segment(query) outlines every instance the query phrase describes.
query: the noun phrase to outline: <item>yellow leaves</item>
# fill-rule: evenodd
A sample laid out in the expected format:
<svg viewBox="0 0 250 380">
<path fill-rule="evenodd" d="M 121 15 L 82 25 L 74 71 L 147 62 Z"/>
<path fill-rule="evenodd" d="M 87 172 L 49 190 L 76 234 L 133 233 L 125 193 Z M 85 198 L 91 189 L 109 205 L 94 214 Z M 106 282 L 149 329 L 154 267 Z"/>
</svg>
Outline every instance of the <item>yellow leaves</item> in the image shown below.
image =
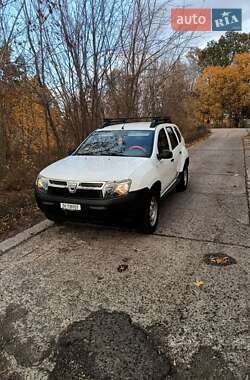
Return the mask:
<svg viewBox="0 0 250 380">
<path fill-rule="evenodd" d="M 249 68 L 250 62 L 250 53 L 243 53 L 239 54 L 236 54 L 234 58 L 234 62 L 233 63 L 238 66 L 244 69 Z"/>
<path fill-rule="evenodd" d="M 13 151 L 17 151 L 23 155 L 26 153 L 45 151 L 48 145 L 52 147 L 56 144 L 52 136 L 51 130 L 49 127 L 44 106 L 42 103 L 41 90 L 36 80 L 34 79 L 24 79 L 4 88 L 0 88 L 0 105 L 5 103 L 5 115 L 9 115 L 4 122 L 6 127 L 7 138 Z M 57 117 L 56 107 L 51 110 L 52 117 L 54 121 Z M 45 88 L 46 89 L 42 89 L 49 97 L 49 90 Z"/>
<path fill-rule="evenodd" d="M 219 257 L 211 258 L 211 260 L 210 260 L 212 264 L 222 265 L 226 265 L 228 263 L 229 259 L 227 256 L 223 256 L 225 257 Z"/>
<path fill-rule="evenodd" d="M 204 114 L 210 118 L 208 119 L 216 121 L 223 119 L 225 113 L 232 114 L 240 114 L 242 107 L 250 106 L 249 88 L 250 68 L 250 53 L 236 54 L 233 64 L 225 67 L 210 66 L 205 69 L 202 74 L 198 77 L 196 87 L 199 96 L 196 104 L 201 120 L 204 119 Z"/>
<path fill-rule="evenodd" d="M 204 282 L 200 280 L 196 280 L 193 284 L 197 287 L 199 288 L 203 288 L 204 284 Z"/>
</svg>

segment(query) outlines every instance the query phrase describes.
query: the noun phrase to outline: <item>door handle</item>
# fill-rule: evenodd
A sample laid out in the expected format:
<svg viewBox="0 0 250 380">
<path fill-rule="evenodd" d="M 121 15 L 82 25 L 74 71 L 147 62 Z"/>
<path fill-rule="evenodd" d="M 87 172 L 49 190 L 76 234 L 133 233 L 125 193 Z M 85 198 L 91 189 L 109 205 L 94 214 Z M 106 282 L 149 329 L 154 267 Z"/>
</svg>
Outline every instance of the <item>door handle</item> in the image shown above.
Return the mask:
<svg viewBox="0 0 250 380">
<path fill-rule="evenodd" d="M 174 158 L 173 159 L 172 157 L 171 162 L 174 162 Z"/>
</svg>

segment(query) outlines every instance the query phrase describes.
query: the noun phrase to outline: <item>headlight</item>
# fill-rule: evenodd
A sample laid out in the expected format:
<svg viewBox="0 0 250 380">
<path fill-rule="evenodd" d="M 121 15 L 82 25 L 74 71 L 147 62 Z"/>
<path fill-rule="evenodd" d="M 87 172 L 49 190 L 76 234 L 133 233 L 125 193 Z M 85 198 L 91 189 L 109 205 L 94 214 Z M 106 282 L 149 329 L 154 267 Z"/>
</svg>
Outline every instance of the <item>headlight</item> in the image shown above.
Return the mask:
<svg viewBox="0 0 250 380">
<path fill-rule="evenodd" d="M 130 189 L 131 184 L 131 180 L 129 179 L 127 180 L 120 181 L 118 182 L 107 182 L 104 188 L 104 196 L 110 197 L 119 196 L 126 196 L 128 193 Z"/>
<path fill-rule="evenodd" d="M 37 178 L 36 183 L 36 187 L 38 191 L 47 191 L 48 189 L 48 179 L 44 177 L 39 175 Z"/>
</svg>

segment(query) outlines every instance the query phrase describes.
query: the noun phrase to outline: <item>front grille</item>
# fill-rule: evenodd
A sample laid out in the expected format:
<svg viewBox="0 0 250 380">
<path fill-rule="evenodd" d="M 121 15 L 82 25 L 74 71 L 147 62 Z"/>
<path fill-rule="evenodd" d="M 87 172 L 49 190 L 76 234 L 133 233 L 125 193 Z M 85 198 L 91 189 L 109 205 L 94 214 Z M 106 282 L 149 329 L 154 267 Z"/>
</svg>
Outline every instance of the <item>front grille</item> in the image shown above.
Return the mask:
<svg viewBox="0 0 250 380">
<path fill-rule="evenodd" d="M 48 186 L 48 193 L 54 195 L 59 195 L 65 197 L 70 197 L 86 199 L 102 199 L 103 197 L 102 191 L 100 190 L 77 189 L 76 193 L 70 193 L 68 189 L 66 188 L 62 188 Z"/>
<path fill-rule="evenodd" d="M 93 188 L 102 188 L 103 184 L 104 183 L 93 183 L 87 182 L 89 183 L 80 183 L 79 185 L 80 187 Z"/>
</svg>

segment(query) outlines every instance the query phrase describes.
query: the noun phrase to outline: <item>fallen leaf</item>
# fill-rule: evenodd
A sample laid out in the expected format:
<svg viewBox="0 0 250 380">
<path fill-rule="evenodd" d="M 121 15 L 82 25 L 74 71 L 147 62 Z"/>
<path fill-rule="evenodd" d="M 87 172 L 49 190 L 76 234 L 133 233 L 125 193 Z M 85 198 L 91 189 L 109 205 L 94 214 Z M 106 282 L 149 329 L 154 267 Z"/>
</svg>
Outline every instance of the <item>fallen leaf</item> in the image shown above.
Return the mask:
<svg viewBox="0 0 250 380">
<path fill-rule="evenodd" d="M 204 284 L 204 282 L 200 280 L 196 280 L 194 283 L 195 286 L 199 288 L 202 288 Z"/>
<path fill-rule="evenodd" d="M 119 273 L 126 271 L 128 269 L 128 265 L 124 264 L 122 264 L 118 266 L 118 269 L 117 267 L 118 272 L 121 272 Z"/>
<path fill-rule="evenodd" d="M 226 257 L 221 257 L 211 258 L 211 263 L 214 263 L 223 265 L 227 264 L 229 260 L 228 257 L 224 256 Z"/>
</svg>

